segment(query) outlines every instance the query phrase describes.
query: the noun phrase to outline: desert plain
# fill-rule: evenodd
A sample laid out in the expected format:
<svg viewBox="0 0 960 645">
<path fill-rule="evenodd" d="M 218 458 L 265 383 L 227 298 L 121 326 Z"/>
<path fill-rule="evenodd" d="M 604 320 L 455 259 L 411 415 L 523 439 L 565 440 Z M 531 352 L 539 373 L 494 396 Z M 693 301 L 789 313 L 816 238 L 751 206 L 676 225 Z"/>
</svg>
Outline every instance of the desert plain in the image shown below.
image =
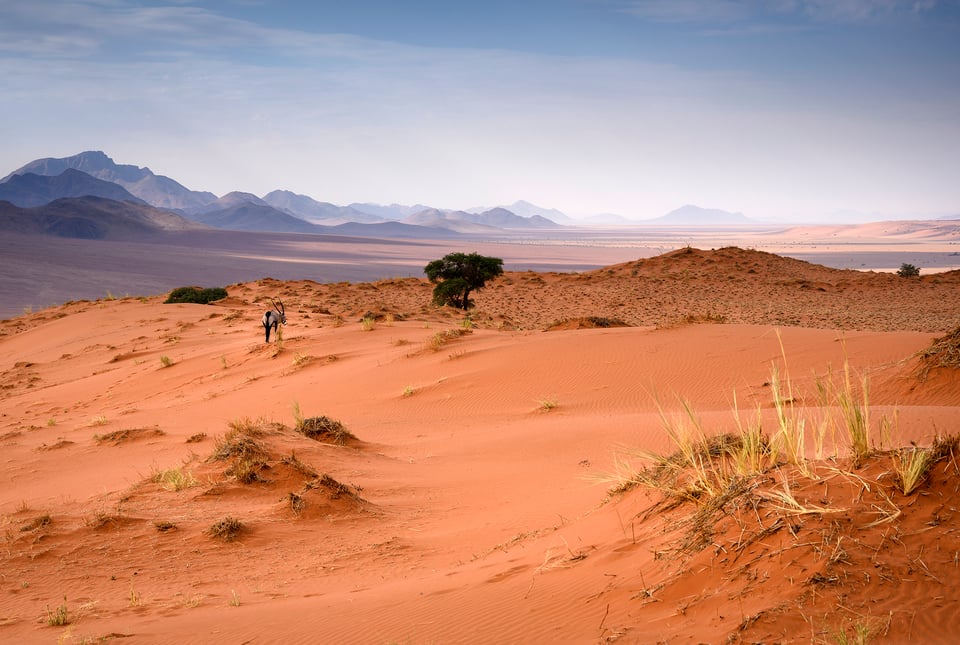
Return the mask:
<svg viewBox="0 0 960 645">
<path fill-rule="evenodd" d="M 0 640 L 5 642 L 254 643 L 749 643 L 952 642 L 960 614 L 960 462 L 960 375 L 957 371 L 960 271 L 943 265 L 918 277 L 832 267 L 754 248 L 697 245 L 662 252 L 618 248 L 578 260 L 590 268 L 563 266 L 569 251 L 540 247 L 551 267 L 509 271 L 478 292 L 470 314 L 431 305 L 431 286 L 424 278 L 378 267 L 379 279 L 331 282 L 266 273 L 255 279 L 188 282 L 227 288 L 229 297 L 208 305 L 164 303 L 166 292 L 117 293 L 24 311 L 0 322 Z M 272 298 L 282 299 L 289 319 L 279 338 L 265 344 L 259 320 Z M 918 455 L 931 457 L 914 490 L 904 491 L 903 466 Z M 858 452 L 849 439 L 850 418 L 861 419 L 868 447 Z M 432 255 L 395 259 L 417 267 L 447 251 L 437 244 Z M 755 452 L 741 451 L 747 437 L 760 438 Z M 736 461 L 753 454 L 753 469 Z"/>
</svg>

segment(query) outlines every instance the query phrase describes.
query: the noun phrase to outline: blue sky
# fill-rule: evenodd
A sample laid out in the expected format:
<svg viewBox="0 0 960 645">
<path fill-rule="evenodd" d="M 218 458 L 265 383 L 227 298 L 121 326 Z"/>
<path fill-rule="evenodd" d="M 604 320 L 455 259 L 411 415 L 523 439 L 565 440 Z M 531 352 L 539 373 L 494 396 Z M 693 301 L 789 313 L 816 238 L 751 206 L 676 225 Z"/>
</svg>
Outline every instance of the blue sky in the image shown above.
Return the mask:
<svg viewBox="0 0 960 645">
<path fill-rule="evenodd" d="M 850 211 L 882 217 L 924 217 L 960 214 L 960 0 L 407 0 L 295 1 L 0 0 L 0 117 L 4 124 L 0 176 L 38 157 L 64 157 L 88 149 L 102 149 L 118 162 L 145 165 L 196 190 L 265 192 L 283 188 L 331 202 L 423 203 L 444 208 L 491 206 L 523 199 L 575 215 L 610 212 L 633 218 L 654 217 L 687 203 L 739 212 L 755 218 L 826 219 Z"/>
</svg>

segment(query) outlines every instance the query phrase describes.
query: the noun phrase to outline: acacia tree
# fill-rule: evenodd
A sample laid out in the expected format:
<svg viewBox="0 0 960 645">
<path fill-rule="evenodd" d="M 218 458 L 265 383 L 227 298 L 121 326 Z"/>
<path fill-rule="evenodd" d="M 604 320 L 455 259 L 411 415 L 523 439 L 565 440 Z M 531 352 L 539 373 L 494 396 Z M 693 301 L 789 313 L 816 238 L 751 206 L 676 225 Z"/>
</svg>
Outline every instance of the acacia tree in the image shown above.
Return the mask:
<svg viewBox="0 0 960 645">
<path fill-rule="evenodd" d="M 449 305 L 466 310 L 472 306 L 469 297 L 470 293 L 483 287 L 487 281 L 495 278 L 503 273 L 502 259 L 484 256 L 475 253 L 467 254 L 458 252 L 449 254 L 440 259 L 429 262 L 424 270 L 430 282 L 436 285 L 433 292 L 433 303 L 440 305 Z"/>
</svg>

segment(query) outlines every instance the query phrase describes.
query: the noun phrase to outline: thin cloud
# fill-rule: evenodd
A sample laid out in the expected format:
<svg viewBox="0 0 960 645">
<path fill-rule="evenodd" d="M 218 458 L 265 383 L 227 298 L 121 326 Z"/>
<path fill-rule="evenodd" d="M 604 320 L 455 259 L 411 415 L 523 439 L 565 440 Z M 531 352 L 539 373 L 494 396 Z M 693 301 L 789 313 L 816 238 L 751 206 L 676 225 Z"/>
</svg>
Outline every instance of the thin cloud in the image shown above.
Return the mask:
<svg viewBox="0 0 960 645">
<path fill-rule="evenodd" d="M 921 14 L 935 10 L 939 4 L 938 0 L 629 0 L 620 7 L 623 12 L 651 21 L 666 23 L 719 24 L 769 20 L 812 20 L 817 22 L 858 23 L 884 17 L 911 14 Z"/>
</svg>

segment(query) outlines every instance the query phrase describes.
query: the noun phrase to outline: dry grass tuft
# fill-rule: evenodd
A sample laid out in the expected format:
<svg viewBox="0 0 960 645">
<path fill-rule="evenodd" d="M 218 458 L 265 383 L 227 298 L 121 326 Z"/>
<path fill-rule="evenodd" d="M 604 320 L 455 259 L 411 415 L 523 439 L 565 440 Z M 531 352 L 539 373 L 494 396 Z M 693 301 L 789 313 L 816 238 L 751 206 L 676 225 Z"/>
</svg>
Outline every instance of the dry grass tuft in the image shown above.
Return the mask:
<svg viewBox="0 0 960 645">
<path fill-rule="evenodd" d="M 354 501 L 363 502 L 362 498 L 350 487 L 338 481 L 327 474 L 323 474 L 318 477 L 310 481 L 305 484 L 305 490 L 314 489 L 324 489 L 328 492 L 330 499 L 336 500 L 345 497 Z"/>
<path fill-rule="evenodd" d="M 960 369 L 960 327 L 958 327 L 942 337 L 936 338 L 929 347 L 918 353 L 919 363 L 916 372 L 918 380 L 925 381 L 933 369 L 942 368 Z"/>
<path fill-rule="evenodd" d="M 224 473 L 242 483 L 249 484 L 261 480 L 260 471 L 266 466 L 269 455 L 265 447 L 258 439 L 263 433 L 262 424 L 256 424 L 247 419 L 231 422 L 231 429 L 224 435 L 216 440 L 214 453 L 208 459 L 212 461 L 231 461 L 230 465 Z"/>
<path fill-rule="evenodd" d="M 107 513 L 103 511 L 99 511 L 85 521 L 86 526 L 94 530 L 103 528 L 108 526 L 115 528 L 120 526 L 123 520 L 121 516 Z"/>
<path fill-rule="evenodd" d="M 165 489 L 169 491 L 180 491 L 198 485 L 198 481 L 191 472 L 181 467 L 155 471 L 151 476 L 151 481 L 158 484 Z"/>
<path fill-rule="evenodd" d="M 306 505 L 306 501 L 301 494 L 290 492 L 284 497 L 284 501 L 286 502 L 293 513 L 298 516 L 302 513 Z"/>
<path fill-rule="evenodd" d="M 893 462 L 898 484 L 902 493 L 907 496 L 914 492 L 927 475 L 934 462 L 934 451 L 930 449 L 915 446 L 894 451 Z"/>
<path fill-rule="evenodd" d="M 292 452 L 290 456 L 285 456 L 281 458 L 280 462 L 292 468 L 303 475 L 309 478 L 314 478 L 319 476 L 318 472 L 311 466 L 302 461 Z"/>
<path fill-rule="evenodd" d="M 98 443 L 104 443 L 108 442 L 116 445 L 125 441 L 138 439 L 148 437 L 161 436 L 166 434 L 156 426 L 151 428 L 135 428 L 123 429 L 103 434 L 95 434 L 93 438 Z"/>
<path fill-rule="evenodd" d="M 435 333 L 430 339 L 427 344 L 428 348 L 435 352 L 439 351 L 447 344 L 465 335 L 473 333 L 471 328 L 459 327 Z"/>
<path fill-rule="evenodd" d="M 63 602 L 53 610 L 47 608 L 47 613 L 46 624 L 49 626 L 63 626 L 70 623 L 69 614 L 66 602 L 66 597 L 64 597 Z"/>
<path fill-rule="evenodd" d="M 238 538 L 241 533 L 245 528 L 244 524 L 240 521 L 232 517 L 228 516 L 216 522 L 206 531 L 210 537 L 217 538 L 225 542 L 230 542 Z"/>
<path fill-rule="evenodd" d="M 296 431 L 313 440 L 344 446 L 357 438 L 340 421 L 324 416 L 306 418 L 298 421 L 295 428 Z"/>
<path fill-rule="evenodd" d="M 20 529 L 21 532 L 35 531 L 49 526 L 52 522 L 52 517 L 48 514 L 44 514 L 33 519 L 23 524 Z"/>
</svg>

